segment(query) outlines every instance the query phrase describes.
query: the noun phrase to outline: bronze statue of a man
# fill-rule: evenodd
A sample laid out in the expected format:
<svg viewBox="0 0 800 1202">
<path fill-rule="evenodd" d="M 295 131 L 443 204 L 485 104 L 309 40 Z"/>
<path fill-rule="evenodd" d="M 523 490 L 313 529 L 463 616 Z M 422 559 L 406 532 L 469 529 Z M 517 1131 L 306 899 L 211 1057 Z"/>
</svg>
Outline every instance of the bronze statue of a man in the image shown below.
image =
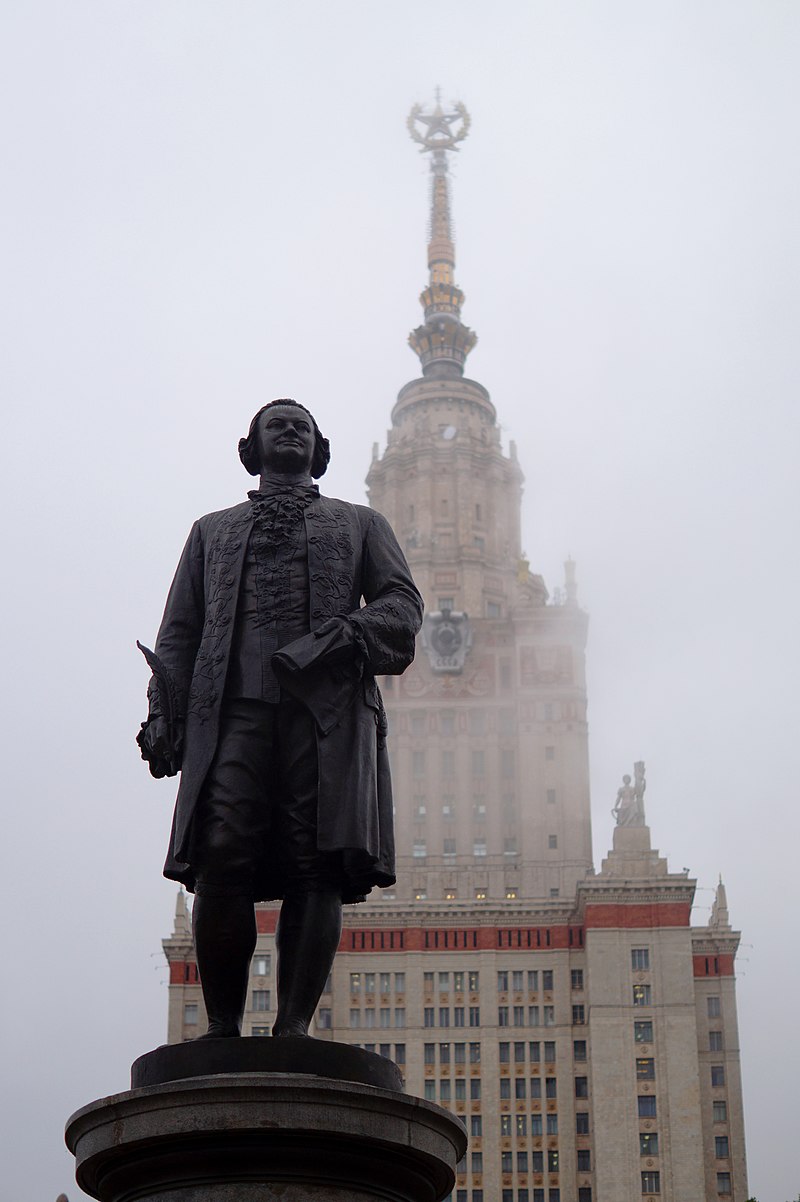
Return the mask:
<svg viewBox="0 0 800 1202">
<path fill-rule="evenodd" d="M 182 772 L 164 873 L 194 891 L 193 932 L 211 1037 L 239 1036 L 256 933 L 254 902 L 282 898 L 278 929 L 278 1005 L 274 1036 L 306 1036 L 340 939 L 342 902 L 362 901 L 372 887 L 395 882 L 391 789 L 385 743 L 385 715 L 375 675 L 401 673 L 412 661 L 423 604 L 388 521 L 369 508 L 322 496 L 313 481 L 327 470 L 330 448 L 310 413 L 295 401 L 279 399 L 260 409 L 238 447 L 242 463 L 261 482 L 245 503 L 202 517 L 192 528 L 169 594 L 155 649 L 148 657 L 155 670 L 149 687 L 150 714 L 139 735 L 141 751 L 155 777 Z"/>
</svg>

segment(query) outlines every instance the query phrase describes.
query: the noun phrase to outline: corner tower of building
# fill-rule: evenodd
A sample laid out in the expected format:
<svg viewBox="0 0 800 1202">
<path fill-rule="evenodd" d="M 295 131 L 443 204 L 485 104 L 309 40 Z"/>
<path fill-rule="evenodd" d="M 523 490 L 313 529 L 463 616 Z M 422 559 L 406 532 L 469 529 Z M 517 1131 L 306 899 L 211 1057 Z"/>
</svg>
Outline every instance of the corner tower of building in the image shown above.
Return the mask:
<svg viewBox="0 0 800 1202">
<path fill-rule="evenodd" d="M 585 673 L 586 617 L 577 605 L 573 565 L 568 563 L 566 584 L 550 599 L 542 578 L 531 571 L 521 541 L 522 474 L 513 442 L 505 453 L 496 412 L 486 387 L 464 375 L 466 359 L 478 339 L 462 320 L 463 293 L 455 282 L 455 251 L 452 234 L 449 160 L 469 130 L 469 116 L 461 103 L 445 111 L 439 101 L 428 114 L 415 105 L 407 122 L 412 136 L 431 165 L 428 284 L 420 296 L 425 320 L 408 337 L 423 373 L 400 389 L 383 455 L 375 449 L 367 480 L 370 503 L 388 517 L 402 541 L 428 609 L 416 664 L 400 681 L 384 681 L 391 720 L 401 882 L 398 897 L 457 900 L 568 896 L 591 867 Z"/>
</svg>

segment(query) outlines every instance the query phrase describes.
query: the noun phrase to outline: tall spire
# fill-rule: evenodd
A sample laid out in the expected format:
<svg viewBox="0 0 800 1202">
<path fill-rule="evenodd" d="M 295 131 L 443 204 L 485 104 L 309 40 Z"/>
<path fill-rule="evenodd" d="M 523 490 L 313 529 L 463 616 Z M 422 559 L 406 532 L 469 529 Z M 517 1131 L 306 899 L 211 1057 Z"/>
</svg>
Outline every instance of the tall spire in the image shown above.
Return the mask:
<svg viewBox="0 0 800 1202">
<path fill-rule="evenodd" d="M 421 145 L 421 153 L 430 153 L 432 175 L 430 233 L 428 248 L 429 283 L 419 297 L 424 310 L 425 322 L 410 334 L 409 343 L 421 360 L 423 376 L 450 377 L 462 375 L 466 357 L 477 341 L 476 334 L 461 323 L 461 308 L 465 295 L 454 283 L 455 252 L 452 237 L 448 177 L 448 151 L 458 152 L 457 144 L 466 137 L 471 124 L 465 105 L 458 101 L 449 113 L 442 108 L 438 89 L 433 112 L 424 112 L 420 104 L 412 108 L 407 124 L 412 139 Z"/>
</svg>

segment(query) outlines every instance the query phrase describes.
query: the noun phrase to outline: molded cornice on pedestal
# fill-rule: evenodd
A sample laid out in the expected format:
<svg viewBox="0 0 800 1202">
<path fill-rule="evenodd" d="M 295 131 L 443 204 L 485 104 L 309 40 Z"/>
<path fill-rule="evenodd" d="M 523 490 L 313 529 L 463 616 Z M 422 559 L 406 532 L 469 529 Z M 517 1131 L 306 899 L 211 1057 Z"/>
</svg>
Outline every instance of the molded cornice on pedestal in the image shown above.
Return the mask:
<svg viewBox="0 0 800 1202">
<path fill-rule="evenodd" d="M 319 1077 L 278 1074 L 239 1073 L 178 1080 L 107 1097 L 82 1108 L 67 1122 L 66 1141 L 77 1160 L 76 1179 L 81 1189 L 103 1202 L 264 1202 L 438 1202 L 453 1189 L 456 1165 L 466 1151 L 467 1137 L 462 1124 L 436 1105 L 393 1091 Z"/>
</svg>

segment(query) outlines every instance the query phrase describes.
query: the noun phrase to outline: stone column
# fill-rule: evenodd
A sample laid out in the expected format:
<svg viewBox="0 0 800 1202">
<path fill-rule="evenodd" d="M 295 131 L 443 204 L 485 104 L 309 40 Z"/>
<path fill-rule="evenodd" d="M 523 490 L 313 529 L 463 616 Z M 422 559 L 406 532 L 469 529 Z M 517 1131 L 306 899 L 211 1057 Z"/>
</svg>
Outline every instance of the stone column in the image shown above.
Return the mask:
<svg viewBox="0 0 800 1202">
<path fill-rule="evenodd" d="M 86 1193 L 105 1202 L 280 1202 L 439 1202 L 453 1189 L 456 1167 L 468 1143 L 463 1125 L 442 1108 L 402 1093 L 393 1081 L 388 1088 L 358 1080 L 342 1080 L 301 1071 L 218 1071 L 225 1043 L 240 1063 L 254 1043 L 258 1061 L 276 1057 L 285 1064 L 290 1044 L 304 1044 L 305 1057 L 315 1047 L 339 1050 L 336 1059 L 349 1060 L 353 1049 L 311 1040 L 244 1040 L 201 1041 L 157 1050 L 134 1064 L 134 1079 L 155 1079 L 190 1069 L 185 1075 L 140 1086 L 86 1105 L 68 1120 L 65 1140 L 76 1158 L 76 1180 Z M 358 1050 L 364 1071 L 350 1069 L 348 1076 L 375 1076 L 375 1067 L 363 1058 L 383 1063 L 390 1082 L 397 1069 L 382 1058 Z M 171 1063 L 151 1063 L 160 1056 Z"/>
</svg>

